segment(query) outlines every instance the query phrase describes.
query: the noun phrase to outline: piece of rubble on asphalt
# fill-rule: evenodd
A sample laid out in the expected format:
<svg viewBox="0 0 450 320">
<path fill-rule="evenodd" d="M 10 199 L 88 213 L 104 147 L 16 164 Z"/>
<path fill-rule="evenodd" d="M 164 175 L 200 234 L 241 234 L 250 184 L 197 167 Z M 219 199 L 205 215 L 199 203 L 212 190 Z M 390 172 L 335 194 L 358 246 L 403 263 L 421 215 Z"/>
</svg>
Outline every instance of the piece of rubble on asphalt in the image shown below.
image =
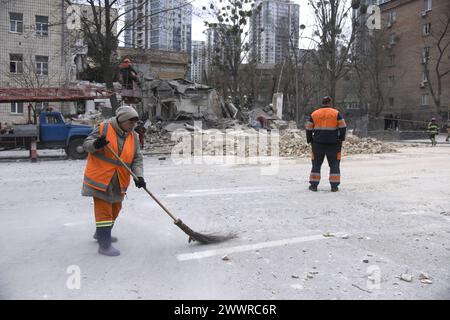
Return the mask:
<svg viewBox="0 0 450 320">
<path fill-rule="evenodd" d="M 431 278 L 428 273 L 422 272 L 421 272 L 419 276 L 419 281 L 420 279 L 421 283 L 426 284 L 431 284 L 433 283 L 431 279 Z"/>
<path fill-rule="evenodd" d="M 404 273 L 405 274 L 401 274 L 399 278 L 404 281 L 408 282 L 412 282 L 413 278 L 414 277 L 410 274 Z"/>
<path fill-rule="evenodd" d="M 335 235 L 335 234 L 328 232 L 327 232 L 322 235 L 325 237 L 334 237 Z"/>
<path fill-rule="evenodd" d="M 432 280 L 428 279 L 423 279 L 419 281 L 423 284 L 432 284 L 433 283 Z"/>
<path fill-rule="evenodd" d="M 347 234 L 345 234 L 340 237 L 343 239 L 349 239 L 349 235 Z"/>
<path fill-rule="evenodd" d="M 299 277 L 299 276 L 295 274 L 294 274 L 290 276 L 293 278 L 296 279 L 300 278 Z"/>
<path fill-rule="evenodd" d="M 227 256 L 229 255 L 224 255 L 222 258 L 222 260 L 227 261 L 231 259 Z"/>
</svg>

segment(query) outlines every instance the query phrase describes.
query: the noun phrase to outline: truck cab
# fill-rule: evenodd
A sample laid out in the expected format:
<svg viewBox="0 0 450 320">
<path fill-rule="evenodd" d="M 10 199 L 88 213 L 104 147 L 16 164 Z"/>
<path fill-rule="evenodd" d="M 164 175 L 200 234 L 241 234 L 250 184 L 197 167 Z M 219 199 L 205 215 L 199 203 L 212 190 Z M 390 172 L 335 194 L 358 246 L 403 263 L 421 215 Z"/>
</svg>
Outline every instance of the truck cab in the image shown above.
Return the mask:
<svg viewBox="0 0 450 320">
<path fill-rule="evenodd" d="M 40 115 L 39 135 L 38 144 L 38 148 L 64 148 L 68 156 L 73 159 L 83 159 L 87 157 L 87 154 L 82 147 L 84 139 L 92 132 L 93 127 L 85 125 L 76 125 L 65 122 L 61 112 L 46 112 L 42 111 Z"/>
</svg>

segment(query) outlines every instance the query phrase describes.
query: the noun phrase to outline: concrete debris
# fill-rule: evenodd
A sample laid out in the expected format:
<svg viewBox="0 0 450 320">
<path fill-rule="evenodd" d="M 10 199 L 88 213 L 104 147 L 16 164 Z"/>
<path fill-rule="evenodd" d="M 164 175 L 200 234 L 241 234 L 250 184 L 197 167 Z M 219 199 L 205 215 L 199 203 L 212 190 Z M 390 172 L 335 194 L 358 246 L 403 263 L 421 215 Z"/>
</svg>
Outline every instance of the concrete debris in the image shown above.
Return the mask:
<svg viewBox="0 0 450 320">
<path fill-rule="evenodd" d="M 399 278 L 404 281 L 408 282 L 412 282 L 413 278 L 414 277 L 410 274 L 404 273 L 402 274 L 401 274 Z"/>
<path fill-rule="evenodd" d="M 294 274 L 290 276 L 293 278 L 296 279 L 300 278 L 299 277 L 299 276 L 295 274 Z"/>
<path fill-rule="evenodd" d="M 222 258 L 222 260 L 227 261 L 229 261 L 231 259 L 227 256 L 229 255 L 224 255 Z"/>
<path fill-rule="evenodd" d="M 246 157 L 253 156 L 272 156 L 309 158 L 311 154 L 311 145 L 306 142 L 305 130 L 291 129 L 297 125 L 293 121 L 289 122 L 274 119 L 269 126 L 277 126 L 278 131 L 260 131 L 235 119 L 226 118 L 216 119 L 210 119 L 202 120 L 201 125 L 195 123 L 194 119 L 189 119 L 182 121 L 159 121 L 152 124 L 146 134 L 146 148 L 152 153 L 171 153 L 171 148 L 182 139 L 193 139 L 194 135 L 202 135 L 202 152 L 204 156 L 221 156 L 225 155 Z M 359 154 L 371 154 L 397 152 L 394 145 L 371 138 L 361 138 L 348 134 L 342 148 L 342 155 Z M 172 141 L 171 137 L 175 132 L 180 138 Z M 275 133 L 279 134 L 278 139 L 274 138 Z"/>
<path fill-rule="evenodd" d="M 372 138 L 360 138 L 354 135 L 348 134 L 342 148 L 342 155 L 357 154 L 372 154 L 396 152 L 396 149 L 393 144 L 388 143 Z M 280 155 L 287 157 L 309 157 L 311 154 L 311 146 L 307 144 L 305 131 L 297 129 L 288 129 L 281 132 L 280 143 Z"/>
<path fill-rule="evenodd" d="M 347 234 L 345 234 L 341 236 L 341 239 L 349 239 L 349 235 Z"/>
<path fill-rule="evenodd" d="M 421 283 L 426 284 L 431 284 L 433 283 L 428 273 L 422 272 L 421 272 L 419 276 L 419 279 Z"/>
</svg>

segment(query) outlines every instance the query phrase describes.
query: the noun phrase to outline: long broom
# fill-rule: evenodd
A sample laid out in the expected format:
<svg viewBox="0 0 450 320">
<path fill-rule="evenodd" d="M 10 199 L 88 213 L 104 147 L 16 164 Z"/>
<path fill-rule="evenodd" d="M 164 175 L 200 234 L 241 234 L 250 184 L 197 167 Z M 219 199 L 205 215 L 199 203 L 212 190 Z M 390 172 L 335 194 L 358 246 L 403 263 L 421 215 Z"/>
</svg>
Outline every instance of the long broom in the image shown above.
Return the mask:
<svg viewBox="0 0 450 320">
<path fill-rule="evenodd" d="M 223 235 L 211 234 L 202 234 L 194 231 L 181 221 L 182 220 L 174 216 L 146 187 L 143 188 L 158 205 L 172 218 L 175 224 L 189 236 L 189 243 L 192 241 L 197 241 L 201 244 L 209 244 L 221 242 L 234 238 L 236 238 L 234 234 Z M 138 178 L 132 171 L 124 162 L 115 152 L 109 145 L 105 145 L 108 149 L 114 156 L 127 170 L 136 182 Z"/>
</svg>

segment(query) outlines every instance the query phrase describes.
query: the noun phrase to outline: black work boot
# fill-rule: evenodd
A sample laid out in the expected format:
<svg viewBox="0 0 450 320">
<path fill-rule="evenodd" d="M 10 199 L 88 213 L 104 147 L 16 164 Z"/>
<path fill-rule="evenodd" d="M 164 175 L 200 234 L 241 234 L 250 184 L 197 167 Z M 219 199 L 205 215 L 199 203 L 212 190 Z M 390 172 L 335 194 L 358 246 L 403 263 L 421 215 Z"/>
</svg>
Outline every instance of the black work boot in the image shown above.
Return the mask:
<svg viewBox="0 0 450 320">
<path fill-rule="evenodd" d="M 118 242 L 118 238 L 117 237 L 111 236 L 111 242 L 113 243 Z M 97 230 L 96 230 L 93 236 L 93 240 L 94 239 L 98 241 Z"/>
<path fill-rule="evenodd" d="M 113 227 L 97 227 L 96 234 L 97 234 L 97 238 L 99 245 L 98 253 L 101 254 L 109 256 L 116 256 L 120 255 L 120 251 L 114 248 L 111 244 L 111 228 Z"/>
<path fill-rule="evenodd" d="M 338 192 L 339 190 L 338 186 L 331 186 L 331 192 Z"/>
<path fill-rule="evenodd" d="M 310 185 L 309 188 L 309 190 L 316 192 L 318 191 L 317 186 L 313 185 Z"/>
</svg>

